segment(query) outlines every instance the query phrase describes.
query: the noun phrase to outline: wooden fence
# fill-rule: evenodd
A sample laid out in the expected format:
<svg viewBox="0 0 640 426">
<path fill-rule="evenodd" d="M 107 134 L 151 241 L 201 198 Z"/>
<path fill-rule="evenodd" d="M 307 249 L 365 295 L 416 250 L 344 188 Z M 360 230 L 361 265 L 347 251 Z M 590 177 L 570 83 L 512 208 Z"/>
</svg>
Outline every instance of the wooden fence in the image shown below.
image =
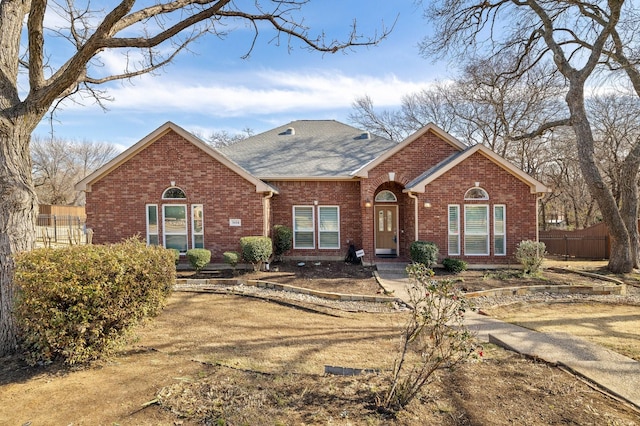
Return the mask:
<svg viewBox="0 0 640 426">
<path fill-rule="evenodd" d="M 545 235 L 547 232 L 540 232 L 539 240 L 545 244 L 547 252 L 551 255 L 562 256 L 566 259 L 570 258 L 591 259 L 608 259 L 610 254 L 609 235 L 601 236 L 572 235 L 572 232 L 567 232 L 562 235 L 558 235 L 556 230 L 553 235 Z"/>
</svg>

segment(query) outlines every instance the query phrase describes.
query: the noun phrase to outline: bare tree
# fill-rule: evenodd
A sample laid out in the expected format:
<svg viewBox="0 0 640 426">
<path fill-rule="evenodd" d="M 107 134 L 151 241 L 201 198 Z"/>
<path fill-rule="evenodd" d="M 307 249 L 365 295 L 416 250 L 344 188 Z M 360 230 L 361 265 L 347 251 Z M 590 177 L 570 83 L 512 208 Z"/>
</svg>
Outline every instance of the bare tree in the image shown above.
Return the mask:
<svg viewBox="0 0 640 426">
<path fill-rule="evenodd" d="M 130 78 L 155 71 L 168 64 L 195 40 L 206 35 L 223 36 L 234 27 L 226 24 L 246 22 L 253 31 L 255 36 L 249 40 L 249 54 L 255 45 L 260 31 L 273 31 L 274 43 L 298 43 L 312 50 L 331 53 L 350 47 L 375 44 L 388 34 L 385 28 L 379 36 L 361 37 L 356 30 L 355 21 L 352 30 L 344 41 L 327 39 L 322 31 L 315 36 L 303 24 L 303 6 L 311 0 L 270 0 L 247 2 L 227 0 L 170 0 L 147 2 L 132 0 L 93 3 L 89 2 L 30 0 L 1 0 L 0 5 L 0 139 L 0 356 L 16 348 L 16 332 L 11 310 L 14 294 L 12 254 L 32 249 L 35 238 L 36 197 L 31 173 L 30 136 L 38 123 L 62 99 L 82 93 L 102 103 L 109 98 L 99 87 L 101 83 Z M 102 66 L 102 53 L 111 52 L 123 55 L 127 60 L 122 71 L 111 74 Z M 67 22 L 58 28 L 45 28 L 45 14 L 48 10 Z M 67 49 L 51 49 L 51 39 L 67 41 Z M 19 73 L 26 73 L 26 80 L 19 83 Z"/>
<path fill-rule="evenodd" d="M 619 0 L 583 2 L 556 0 L 542 2 L 537 0 L 518 0 L 491 2 L 475 0 L 431 1 L 426 8 L 426 15 L 435 25 L 434 36 L 426 38 L 421 46 L 425 55 L 443 55 L 456 54 L 460 60 L 482 54 L 486 57 L 508 56 L 515 59 L 509 72 L 512 78 L 524 77 L 533 64 L 551 63 L 566 82 L 565 98 L 566 108 L 565 114 L 543 124 L 528 136 L 544 134 L 547 130 L 560 124 L 570 125 L 576 136 L 576 148 L 581 170 L 592 196 L 597 202 L 604 220 L 610 230 L 612 250 L 608 268 L 615 272 L 628 272 L 639 264 L 637 219 L 638 211 L 636 182 L 640 163 L 640 144 L 635 145 L 624 159 L 621 167 L 626 181 L 635 183 L 622 189 L 619 207 L 595 161 L 595 141 L 585 104 L 587 82 L 599 73 L 608 72 L 617 79 L 625 75 L 640 96 L 640 68 L 635 55 L 638 45 L 635 35 L 638 24 L 636 4 Z"/>
<path fill-rule="evenodd" d="M 75 190 L 74 185 L 79 181 L 114 157 L 117 153 L 117 149 L 112 145 L 105 142 L 74 141 L 57 138 L 42 138 L 34 135 L 31 144 L 31 153 L 33 169 L 33 181 L 39 203 L 44 204 L 65 204 L 82 205 L 84 200 L 84 194 Z"/>
<path fill-rule="evenodd" d="M 224 130 L 211 132 L 209 136 L 205 139 L 207 143 L 215 148 L 228 146 L 243 140 L 249 137 L 253 136 L 254 132 L 251 128 L 245 128 L 239 133 L 232 134 Z"/>
</svg>

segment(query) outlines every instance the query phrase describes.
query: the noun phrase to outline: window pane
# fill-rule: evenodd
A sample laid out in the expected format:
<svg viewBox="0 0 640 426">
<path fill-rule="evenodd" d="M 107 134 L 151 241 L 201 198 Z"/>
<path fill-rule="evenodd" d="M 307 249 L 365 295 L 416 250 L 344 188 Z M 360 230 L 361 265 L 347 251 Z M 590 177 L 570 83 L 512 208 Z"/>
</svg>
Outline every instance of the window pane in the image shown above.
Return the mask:
<svg viewBox="0 0 640 426">
<path fill-rule="evenodd" d="M 505 212 L 506 206 L 502 205 L 494 205 L 494 255 L 506 255 L 506 237 Z"/>
<path fill-rule="evenodd" d="M 194 244 L 193 242 L 194 248 L 204 248 L 204 236 L 202 235 L 194 235 L 193 240 L 194 238 Z"/>
<path fill-rule="evenodd" d="M 294 248 L 314 248 L 314 224 L 313 207 L 309 206 L 303 206 L 301 207 L 294 207 Z"/>
<path fill-rule="evenodd" d="M 166 248 L 171 248 L 176 249 L 183 253 L 187 251 L 187 235 L 165 235 Z"/>
<path fill-rule="evenodd" d="M 385 229 L 384 222 L 384 211 L 380 210 L 378 216 L 378 225 L 379 231 L 384 231 Z"/>
<path fill-rule="evenodd" d="M 455 233 L 455 234 L 459 233 L 459 221 L 458 217 L 459 213 L 459 207 L 457 206 L 449 206 L 449 232 L 451 233 Z"/>
<path fill-rule="evenodd" d="M 383 190 L 385 191 L 382 191 L 376 195 L 375 200 L 377 202 L 396 202 L 397 198 L 393 192 L 387 190 Z"/>
<path fill-rule="evenodd" d="M 488 241 L 488 236 L 474 235 L 465 235 L 465 253 L 472 255 L 485 255 L 489 253 L 487 253 Z"/>
<path fill-rule="evenodd" d="M 318 207 L 319 217 L 319 248 L 339 248 L 339 211 L 338 207 Z"/>
<path fill-rule="evenodd" d="M 162 198 L 165 199 L 185 199 L 186 195 L 182 189 L 174 187 L 172 188 L 168 188 L 163 194 Z"/>
<path fill-rule="evenodd" d="M 459 234 L 459 205 L 450 205 L 448 208 L 448 254 L 451 255 L 460 255 Z"/>
<path fill-rule="evenodd" d="M 484 190 L 485 189 L 475 187 L 468 190 L 465 194 L 465 199 L 487 200 L 489 199 L 488 193 Z"/>
<path fill-rule="evenodd" d="M 457 235 L 449 235 L 448 246 L 448 251 L 449 255 L 459 255 L 459 236 Z"/>
<path fill-rule="evenodd" d="M 199 234 L 203 232 L 203 205 L 192 205 L 193 225 L 193 232 Z"/>
<path fill-rule="evenodd" d="M 148 238 L 148 244 L 151 245 L 159 245 L 159 239 L 157 234 L 155 235 L 149 235 Z"/>
<path fill-rule="evenodd" d="M 157 206 L 155 205 L 149 205 L 147 207 L 148 229 L 148 233 L 151 234 L 157 234 L 158 232 Z"/>
<path fill-rule="evenodd" d="M 505 236 L 503 235 L 497 235 L 494 237 L 495 253 L 497 255 L 502 255 L 506 254 L 505 240 Z"/>
<path fill-rule="evenodd" d="M 465 233 L 464 238 L 465 254 L 472 255 L 489 255 L 489 245 L 488 206 L 484 205 L 465 205 Z"/>
</svg>

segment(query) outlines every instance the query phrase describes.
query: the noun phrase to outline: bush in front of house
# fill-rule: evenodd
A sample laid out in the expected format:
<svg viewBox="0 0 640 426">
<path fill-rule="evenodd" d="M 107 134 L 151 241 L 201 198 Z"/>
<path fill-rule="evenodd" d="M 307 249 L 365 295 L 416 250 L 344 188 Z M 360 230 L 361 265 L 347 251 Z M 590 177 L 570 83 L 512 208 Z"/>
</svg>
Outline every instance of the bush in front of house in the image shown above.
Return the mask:
<svg viewBox="0 0 640 426">
<path fill-rule="evenodd" d="M 468 269 L 468 264 L 464 261 L 460 259 L 445 258 L 442 262 L 443 267 L 448 271 L 456 274 L 464 271 Z"/>
<path fill-rule="evenodd" d="M 235 273 L 236 267 L 238 263 L 239 263 L 241 259 L 241 255 L 238 253 L 234 251 L 230 251 L 228 252 L 224 252 L 223 255 L 223 259 L 225 263 L 229 265 L 233 268 L 233 272 Z"/>
<path fill-rule="evenodd" d="M 265 262 L 268 262 L 273 252 L 272 240 L 268 237 L 262 236 L 249 236 L 247 237 L 242 237 L 240 240 L 242 258 L 253 265 L 254 271 L 258 271 Z"/>
<path fill-rule="evenodd" d="M 273 238 L 274 254 L 277 259 L 281 260 L 283 254 L 289 250 L 293 247 L 293 233 L 292 229 L 284 225 L 275 225 L 273 229 Z"/>
<path fill-rule="evenodd" d="M 542 242 L 538 242 L 531 240 L 524 240 L 518 244 L 515 255 L 517 260 L 523 265 L 524 275 L 537 274 L 540 270 L 546 254 L 546 245 Z"/>
<path fill-rule="evenodd" d="M 198 272 L 204 268 L 210 262 L 211 258 L 211 252 L 207 249 L 201 248 L 187 249 L 186 256 L 191 266 Z"/>
<path fill-rule="evenodd" d="M 167 249 L 171 251 L 174 257 L 175 262 L 176 266 L 179 262 L 180 258 L 180 251 L 177 249 L 176 249 L 170 248 L 172 249 Z"/>
<path fill-rule="evenodd" d="M 439 250 L 435 243 L 431 242 L 423 241 L 414 241 L 410 247 L 410 257 L 413 262 L 422 264 L 431 269 L 435 264 L 436 266 Z"/>
<path fill-rule="evenodd" d="M 161 310 L 176 278 L 174 255 L 170 250 L 156 246 L 148 246 L 136 238 L 112 245 L 86 245 L 57 249 L 46 248 L 18 254 L 15 259 L 16 263 L 15 282 L 17 290 L 15 313 L 21 345 L 25 359 L 30 365 L 50 363 L 55 360 L 61 360 L 67 364 L 82 363 L 98 359 L 109 354 L 123 342 L 129 330 L 146 317 L 156 316 Z"/>
</svg>

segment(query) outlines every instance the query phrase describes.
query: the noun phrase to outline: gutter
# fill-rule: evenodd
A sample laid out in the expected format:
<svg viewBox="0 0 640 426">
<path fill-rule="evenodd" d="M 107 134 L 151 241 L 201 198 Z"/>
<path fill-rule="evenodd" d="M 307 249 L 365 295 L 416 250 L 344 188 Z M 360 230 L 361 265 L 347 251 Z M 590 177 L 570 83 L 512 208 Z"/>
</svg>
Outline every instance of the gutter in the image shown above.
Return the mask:
<svg viewBox="0 0 640 426">
<path fill-rule="evenodd" d="M 415 236 L 414 241 L 418 241 L 419 240 L 419 236 L 418 215 L 418 197 L 413 192 L 409 191 L 406 191 L 407 195 L 414 200 L 414 226 Z"/>
</svg>

